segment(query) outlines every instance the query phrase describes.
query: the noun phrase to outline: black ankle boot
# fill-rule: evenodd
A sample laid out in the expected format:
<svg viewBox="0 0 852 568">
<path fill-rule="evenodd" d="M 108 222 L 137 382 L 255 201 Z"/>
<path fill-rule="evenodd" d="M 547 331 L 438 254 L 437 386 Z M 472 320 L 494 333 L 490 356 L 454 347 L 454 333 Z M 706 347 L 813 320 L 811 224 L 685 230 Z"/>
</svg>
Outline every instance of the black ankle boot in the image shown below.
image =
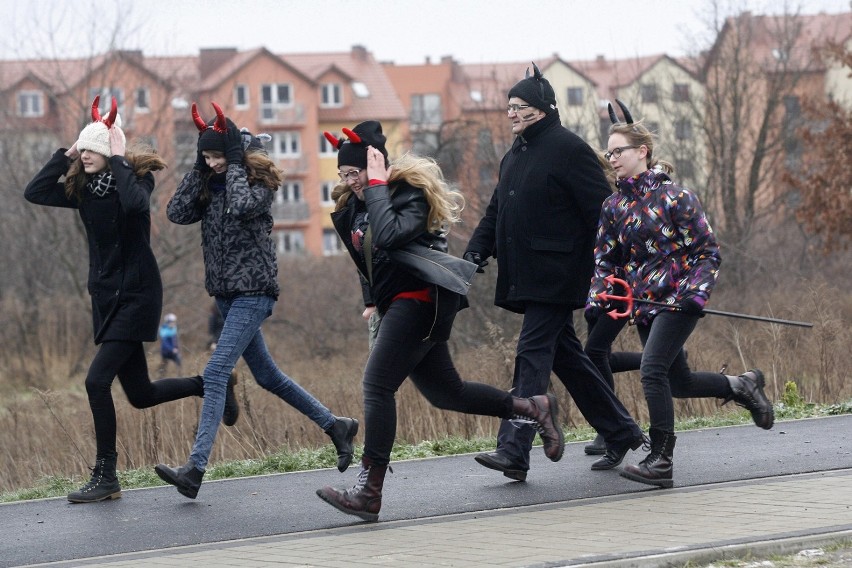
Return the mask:
<svg viewBox="0 0 852 568">
<path fill-rule="evenodd" d="M 171 468 L 163 464 L 159 464 L 155 467 L 155 471 L 160 478 L 167 483 L 175 486 L 181 494 L 191 499 L 195 499 L 199 490 L 205 472 L 197 468 L 191 459 L 186 464 L 176 469 Z"/>
<path fill-rule="evenodd" d="M 221 422 L 226 426 L 233 426 L 236 422 L 238 418 L 240 410 L 234 388 L 238 382 L 238 378 L 236 372 L 232 370 L 227 387 L 223 417 Z"/>
<path fill-rule="evenodd" d="M 733 400 L 737 404 L 749 410 L 756 425 L 764 429 L 771 429 L 774 423 L 774 409 L 764 392 L 765 379 L 761 371 L 754 369 L 736 377 L 732 376 L 727 376 L 731 387 L 732 393 L 724 400 L 723 405 Z"/>
<path fill-rule="evenodd" d="M 556 462 L 560 460 L 564 451 L 564 434 L 558 418 L 558 409 L 556 396 L 550 394 L 525 398 L 513 397 L 513 414 L 522 421 L 529 421 L 541 436 L 545 455 L 552 461 Z"/>
<path fill-rule="evenodd" d="M 605 453 L 603 457 L 595 461 L 591 466 L 591 470 L 596 471 L 613 469 L 622 462 L 628 451 L 637 449 L 648 442 L 644 435 L 640 436 L 625 443 L 614 445 L 607 445 Z"/>
<path fill-rule="evenodd" d="M 338 489 L 327 486 L 316 491 L 319 497 L 342 512 L 359 517 L 368 521 L 377 521 L 381 505 L 383 483 L 389 465 L 379 466 L 374 464 L 367 458 L 362 458 L 362 467 L 355 485 L 349 490 Z"/>
<path fill-rule="evenodd" d="M 673 471 L 673 449 L 675 445 L 676 437 L 674 433 L 661 430 L 652 427 L 649 432 L 651 448 L 650 453 L 637 465 L 626 465 L 619 474 L 624 477 L 639 482 L 670 489 L 673 485 L 672 475 Z"/>
<path fill-rule="evenodd" d="M 357 434 L 359 427 L 359 423 L 356 419 L 343 417 L 344 418 L 337 418 L 332 427 L 324 432 L 330 437 L 337 451 L 338 459 L 337 467 L 340 472 L 344 472 L 349 466 L 353 458 L 354 447 L 353 446 L 353 438 Z"/>
<path fill-rule="evenodd" d="M 590 443 L 584 446 L 584 451 L 586 455 L 601 455 L 605 454 L 607 449 L 605 441 L 602 435 L 597 434 L 594 440 Z"/>
<path fill-rule="evenodd" d="M 96 502 L 110 499 L 119 499 L 121 495 L 121 489 L 116 474 L 116 468 L 117 454 L 113 453 L 103 457 L 97 457 L 90 481 L 78 490 L 67 494 L 68 501 L 75 503 L 83 503 Z"/>
</svg>

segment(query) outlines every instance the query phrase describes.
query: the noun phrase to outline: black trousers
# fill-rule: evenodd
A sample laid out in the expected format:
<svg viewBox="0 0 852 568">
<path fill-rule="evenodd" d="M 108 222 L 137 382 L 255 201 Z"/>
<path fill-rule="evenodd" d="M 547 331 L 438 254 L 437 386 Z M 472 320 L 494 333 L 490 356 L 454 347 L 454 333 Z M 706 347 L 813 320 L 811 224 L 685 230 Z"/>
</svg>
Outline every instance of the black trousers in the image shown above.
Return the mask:
<svg viewBox="0 0 852 568">
<path fill-rule="evenodd" d="M 97 457 L 104 457 L 116 454 L 116 416 L 111 390 L 116 375 L 130 403 L 136 408 L 147 408 L 166 402 L 190 396 L 203 396 L 203 389 L 201 380 L 186 378 L 163 379 L 152 382 L 149 378 L 146 358 L 142 342 L 124 341 L 110 341 L 102 343 L 90 366 L 85 384 L 93 417 L 97 448 Z"/>
<path fill-rule="evenodd" d="M 374 345 L 367 363 L 363 380 L 363 389 L 365 409 L 365 437 L 364 456 L 377 465 L 388 465 L 396 433 L 397 419 L 395 395 L 406 378 L 410 377 L 415 386 L 434 407 L 465 413 L 508 418 L 512 417 L 512 396 L 507 392 L 485 384 L 462 380 L 453 363 L 446 340 L 436 341 L 425 339 L 431 332 L 437 337 L 448 338 L 458 305 L 458 297 L 448 300 L 456 302 L 455 306 L 442 306 L 437 317 L 435 304 L 411 299 L 403 299 L 392 302 L 383 317 Z"/>
<path fill-rule="evenodd" d="M 603 315 L 589 324 L 587 341 L 584 350 L 609 386 L 614 390 L 615 386 L 613 374 L 619 372 L 623 372 L 640 369 L 642 352 L 612 352 L 612 344 L 627 323 L 628 318 L 614 319 Z"/>
<path fill-rule="evenodd" d="M 546 393 L 552 370 L 566 388 L 587 422 L 604 437 L 607 443 L 621 445 L 642 435 L 641 430 L 584 351 L 573 327 L 573 310 L 566 305 L 535 303 L 527 303 L 517 348 L 512 395 L 526 397 Z M 498 434 L 497 450 L 511 459 L 521 468 L 529 468 L 529 454 L 536 431 L 529 425 L 519 426 L 504 420 Z"/>
<path fill-rule="evenodd" d="M 721 373 L 699 372 L 691 372 L 683 350 L 683 346 L 698 322 L 699 317 L 671 311 L 660 312 L 649 324 L 637 324 L 637 330 L 644 347 L 640 371 L 643 389 L 648 406 L 651 427 L 670 432 L 674 430 L 674 406 L 672 397 L 682 398 L 725 397 L 732 392 L 728 378 Z"/>
</svg>

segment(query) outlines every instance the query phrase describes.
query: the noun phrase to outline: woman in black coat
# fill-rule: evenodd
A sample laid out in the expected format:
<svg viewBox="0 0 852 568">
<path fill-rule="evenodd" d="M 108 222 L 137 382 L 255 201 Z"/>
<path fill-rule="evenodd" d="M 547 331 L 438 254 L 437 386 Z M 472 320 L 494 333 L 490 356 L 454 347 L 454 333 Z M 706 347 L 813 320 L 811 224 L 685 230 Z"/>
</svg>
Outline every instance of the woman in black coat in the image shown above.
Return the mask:
<svg viewBox="0 0 852 568">
<path fill-rule="evenodd" d="M 363 377 L 366 435 L 360 474 L 354 487 L 344 490 L 327 486 L 317 491 L 318 496 L 339 510 L 375 522 L 381 507 L 382 489 L 396 433 L 395 394 L 408 376 L 431 404 L 442 409 L 508 419 L 522 417 L 541 432 L 546 456 L 553 461 L 561 459 L 564 443 L 554 395 L 519 398 L 489 385 L 462 380 L 455 368 L 447 345 L 456 313 L 463 305 L 476 265 L 447 254 L 446 233 L 461 209 L 461 194 L 450 191 L 435 161 L 408 155 L 396 160 L 391 170 L 387 168 L 385 142 L 380 123 L 371 120 L 344 131 L 350 140 L 341 142 L 327 135 L 339 149 L 338 164 L 341 183 L 334 191 L 338 209 L 332 215 L 333 224 L 359 271 L 366 308 L 362 316 L 368 318 L 376 311 L 382 319 Z"/>
<path fill-rule="evenodd" d="M 121 492 L 116 475 L 116 419 L 111 387 L 116 375 L 131 404 L 137 408 L 145 408 L 180 398 L 203 395 L 201 377 L 166 379 L 150 382 L 143 342 L 156 340 L 161 312 L 163 290 L 158 266 L 150 245 L 150 198 L 155 186 L 153 172 L 165 168 L 163 160 L 149 147 L 137 152 L 126 152 L 126 142 L 114 98 L 109 116 L 101 119 L 97 96 L 92 106 L 93 122 L 86 126 L 69 150 L 59 149 L 27 186 L 24 196 L 28 201 L 39 205 L 77 209 L 86 231 L 89 251 L 88 291 L 91 297 L 94 343 L 100 346 L 86 377 L 86 388 L 93 417 L 96 440 L 96 461 L 90 481 L 67 496 L 70 502 L 79 503 L 120 498 Z"/>
</svg>

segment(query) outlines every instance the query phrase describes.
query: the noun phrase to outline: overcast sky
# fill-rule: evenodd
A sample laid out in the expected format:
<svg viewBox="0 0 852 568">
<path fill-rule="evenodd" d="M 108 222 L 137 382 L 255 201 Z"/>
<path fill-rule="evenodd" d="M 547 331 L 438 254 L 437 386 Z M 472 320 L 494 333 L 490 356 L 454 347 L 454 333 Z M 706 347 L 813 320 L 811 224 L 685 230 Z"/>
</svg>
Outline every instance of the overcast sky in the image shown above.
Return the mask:
<svg viewBox="0 0 852 568">
<path fill-rule="evenodd" d="M 693 53 L 709 44 L 710 0 L 135 0 L 0 0 L 0 59 L 39 57 L 84 57 L 109 49 L 112 31 L 120 30 L 115 46 L 127 49 L 142 49 L 146 55 L 196 55 L 201 47 L 236 47 L 242 50 L 263 46 L 277 53 L 346 51 L 356 44 L 364 45 L 378 60 L 420 64 L 429 56 L 434 62 L 447 54 L 464 63 L 534 60 L 557 53 L 565 60 L 591 59 L 601 54 L 611 59 L 661 53 L 677 56 Z M 805 0 L 787 3 L 789 11 L 838 13 L 850 10 L 850 0 Z M 757 14 L 784 11 L 785 0 L 720 0 L 727 14 L 747 7 Z"/>
</svg>

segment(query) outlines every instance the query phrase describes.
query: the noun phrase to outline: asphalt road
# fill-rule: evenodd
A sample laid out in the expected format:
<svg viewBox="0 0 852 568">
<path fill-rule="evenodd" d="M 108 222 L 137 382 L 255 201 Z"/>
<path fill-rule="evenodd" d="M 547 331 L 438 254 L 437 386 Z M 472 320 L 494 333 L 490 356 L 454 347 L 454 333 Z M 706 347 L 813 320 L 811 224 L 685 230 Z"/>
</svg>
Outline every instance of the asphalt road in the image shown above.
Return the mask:
<svg viewBox="0 0 852 568">
<path fill-rule="evenodd" d="M 95 504 L 71 504 L 60 498 L 0 505 L 0 567 L 48 562 L 338 527 L 358 523 L 359 519 L 338 512 L 315 496 L 315 490 L 323 485 L 352 486 L 358 470 L 354 467 L 343 474 L 331 469 L 228 480 L 205 482 L 196 501 L 184 498 L 171 486 L 125 491 L 122 499 Z M 592 472 L 589 467 L 594 458 L 583 455 L 583 443 L 568 444 L 562 461 L 551 464 L 538 447 L 533 449 L 532 467 L 526 483 L 513 482 L 475 463 L 472 455 L 396 462 L 386 479 L 380 520 L 402 520 L 655 490 L 620 477 L 616 471 Z M 768 432 L 752 426 L 717 428 L 679 433 L 675 453 L 675 487 L 838 469 L 852 468 L 852 414 L 837 417 L 779 422 Z M 628 454 L 625 463 L 637 463 L 642 457 L 641 451 Z"/>
</svg>

